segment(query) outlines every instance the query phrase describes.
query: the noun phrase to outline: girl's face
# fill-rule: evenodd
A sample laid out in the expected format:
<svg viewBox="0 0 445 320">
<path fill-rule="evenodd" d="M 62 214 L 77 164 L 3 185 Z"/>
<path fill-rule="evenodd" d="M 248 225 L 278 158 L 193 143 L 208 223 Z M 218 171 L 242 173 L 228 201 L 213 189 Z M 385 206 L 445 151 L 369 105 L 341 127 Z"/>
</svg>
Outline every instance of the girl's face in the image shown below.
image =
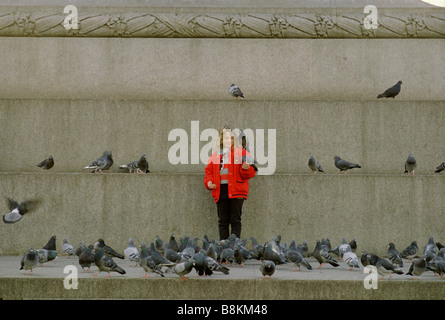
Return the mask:
<svg viewBox="0 0 445 320">
<path fill-rule="evenodd" d="M 232 135 L 230 130 L 225 130 L 223 133 L 223 147 L 226 148 L 231 148 L 231 147 L 234 143 L 234 136 Z"/>
</svg>

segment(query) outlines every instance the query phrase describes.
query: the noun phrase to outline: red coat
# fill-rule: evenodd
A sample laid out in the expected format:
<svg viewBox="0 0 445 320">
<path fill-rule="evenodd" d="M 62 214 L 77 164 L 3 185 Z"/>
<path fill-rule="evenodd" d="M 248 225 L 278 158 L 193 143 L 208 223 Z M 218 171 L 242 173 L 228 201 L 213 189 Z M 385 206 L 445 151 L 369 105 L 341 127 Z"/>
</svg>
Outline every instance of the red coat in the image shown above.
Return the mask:
<svg viewBox="0 0 445 320">
<path fill-rule="evenodd" d="M 226 165 L 229 169 L 228 198 L 242 198 L 247 199 L 249 188 L 249 179 L 254 177 L 256 175 L 256 171 L 252 165 L 249 169 L 242 169 L 242 157 L 246 155 L 250 157 L 252 156 L 243 148 L 238 148 L 234 149 L 233 146 L 229 154 L 230 163 Z M 218 202 L 220 194 L 220 168 L 221 154 L 215 151 L 209 159 L 205 171 L 204 184 L 207 189 L 212 191 L 212 195 L 216 202 Z M 208 184 L 209 180 L 216 184 L 216 189 L 209 189 Z"/>
</svg>

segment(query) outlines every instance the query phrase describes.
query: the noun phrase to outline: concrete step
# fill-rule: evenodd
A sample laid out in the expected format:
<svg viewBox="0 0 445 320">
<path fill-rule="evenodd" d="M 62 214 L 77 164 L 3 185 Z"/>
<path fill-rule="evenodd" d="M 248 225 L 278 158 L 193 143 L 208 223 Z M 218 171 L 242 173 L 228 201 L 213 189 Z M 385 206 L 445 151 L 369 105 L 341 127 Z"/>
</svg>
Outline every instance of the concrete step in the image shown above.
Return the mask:
<svg viewBox="0 0 445 320">
<path fill-rule="evenodd" d="M 37 163 L 52 154 L 56 163 L 53 172 L 84 172 L 83 168 L 99 157 L 107 149 L 113 152 L 115 163 L 113 170 L 118 173 L 118 166 L 136 160 L 145 152 L 148 156 L 151 171 L 158 173 L 202 173 L 215 142 L 211 136 L 222 124 L 227 122 L 246 131 L 250 138 L 250 150 L 260 164 L 260 174 L 285 173 L 309 173 L 307 165 L 309 154 L 317 158 L 328 173 L 337 172 L 332 158 L 336 155 L 361 165 L 362 169 L 354 169 L 357 173 L 370 174 L 398 174 L 404 172 L 404 164 L 411 151 L 419 164 L 415 172 L 422 174 L 432 174 L 438 165 L 445 161 L 445 151 L 442 139 L 445 134 L 445 100 L 436 101 L 364 100 L 301 100 L 289 101 L 269 100 L 221 101 L 183 100 L 179 101 L 125 100 L 53 100 L 1 99 L 0 104 L 0 125 L 3 129 L 0 148 L 5 151 L 0 160 L 0 170 L 4 172 L 38 172 Z"/>
<path fill-rule="evenodd" d="M 14 224 L 3 225 L 0 255 L 20 255 L 27 251 L 31 245 L 35 248 L 43 247 L 52 235 L 56 235 L 58 248 L 62 246 L 62 239 L 67 238 L 75 247 L 80 241 L 86 244 L 94 243 L 101 237 L 111 246 L 121 252 L 127 247 L 129 238 L 134 237 L 136 244 L 153 242 L 157 235 L 166 242 L 173 232 L 179 237 L 187 235 L 200 238 L 206 233 L 211 239 L 219 240 L 217 225 L 216 204 L 203 184 L 203 174 L 168 174 L 150 173 L 145 175 L 108 173 L 100 174 L 72 173 L 0 173 L 0 194 L 21 201 L 32 198 L 42 199 L 41 206 Z M 241 237 L 256 237 L 261 244 L 280 233 L 287 244 L 294 238 L 298 244 L 307 239 L 310 248 L 314 248 L 317 239 L 329 237 L 333 245 L 339 245 L 343 237 L 349 241 L 357 237 L 359 251 L 366 250 L 385 256 L 389 242 L 394 242 L 397 249 L 403 250 L 415 239 L 421 251 L 432 234 L 436 241 L 445 242 L 445 236 L 441 221 L 444 209 L 441 190 L 445 188 L 445 179 L 439 175 L 367 175 L 351 174 L 278 174 L 268 176 L 258 176 L 251 180 L 249 197 L 243 208 L 243 228 Z M 5 202 L 1 214 L 8 212 Z"/>
</svg>

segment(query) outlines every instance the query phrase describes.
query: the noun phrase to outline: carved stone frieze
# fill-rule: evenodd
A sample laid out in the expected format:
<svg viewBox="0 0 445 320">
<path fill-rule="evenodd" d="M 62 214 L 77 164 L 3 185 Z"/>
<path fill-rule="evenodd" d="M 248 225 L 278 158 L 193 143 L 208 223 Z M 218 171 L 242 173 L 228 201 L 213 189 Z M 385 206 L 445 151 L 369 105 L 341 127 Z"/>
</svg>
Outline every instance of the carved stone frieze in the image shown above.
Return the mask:
<svg viewBox="0 0 445 320">
<path fill-rule="evenodd" d="M 442 10 L 437 13 L 415 13 L 379 14 L 376 29 L 372 29 L 364 23 L 365 13 L 346 14 L 312 13 L 257 13 L 247 14 L 217 13 L 200 13 L 146 12 L 131 12 L 113 13 L 91 12 L 85 13 L 80 10 L 78 14 L 78 29 L 65 29 L 64 22 L 67 15 L 62 12 L 43 12 L 28 11 L 24 8 L 17 8 L 16 10 L 0 11 L 0 36 L 65 37 L 107 37 L 180 38 L 445 38 L 445 12 Z"/>
</svg>

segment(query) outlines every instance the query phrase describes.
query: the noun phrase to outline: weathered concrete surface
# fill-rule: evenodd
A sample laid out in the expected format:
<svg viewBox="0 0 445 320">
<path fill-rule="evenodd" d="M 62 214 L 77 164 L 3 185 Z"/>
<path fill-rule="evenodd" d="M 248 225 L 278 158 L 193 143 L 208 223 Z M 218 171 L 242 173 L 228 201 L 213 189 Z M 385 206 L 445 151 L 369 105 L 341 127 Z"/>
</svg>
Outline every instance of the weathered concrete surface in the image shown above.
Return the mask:
<svg viewBox="0 0 445 320">
<path fill-rule="evenodd" d="M 404 83 L 398 100 L 445 100 L 444 60 L 442 54 L 445 50 L 445 42 L 440 39 L 228 39 L 171 39 L 43 38 L 15 38 L 1 37 L 0 42 L 0 66 L 3 71 L 1 76 L 0 98 L 21 99 L 133 99 L 156 100 L 228 100 L 232 98 L 226 93 L 231 83 L 236 83 L 242 88 L 247 100 L 305 100 L 309 99 L 358 100 L 376 99 L 377 95 L 400 80 Z"/>
<path fill-rule="evenodd" d="M 97 272 L 97 267 L 93 265 L 90 272 L 82 273 L 76 256 L 68 259 L 62 255 L 43 267 L 34 268 L 32 275 L 25 275 L 24 270 L 18 270 L 21 256 L 0 256 L 0 296 L 3 300 L 20 299 L 122 299 L 191 300 L 199 304 L 199 300 L 301 300 L 338 300 L 342 299 L 367 300 L 443 300 L 445 296 L 445 281 L 431 272 L 424 273 L 421 280 L 415 280 L 412 276 L 394 274 L 389 280 L 387 275 L 383 280 L 374 279 L 377 289 L 365 289 L 364 284 L 365 279 L 369 274 L 363 272 L 363 266 L 350 272 L 345 263 L 340 261 L 340 266 L 336 268 L 326 264 L 320 269 L 316 269 L 319 264 L 312 258 L 308 258 L 309 263 L 313 266 L 313 270 L 308 270 L 302 267 L 301 271 L 292 272 L 293 266 L 289 264 L 278 265 L 272 279 L 263 279 L 260 270 L 260 261 L 248 259 L 242 268 L 237 265 L 228 266 L 230 270 L 228 275 L 216 272 L 212 276 L 198 277 L 193 269 L 184 282 L 176 274 L 166 273 L 164 278 L 152 273 L 148 279 L 142 279 L 144 272 L 140 267 L 127 267 L 134 264 L 127 260 L 115 259 L 116 263 L 125 269 L 127 273 L 123 276 L 112 272 L 111 279 L 105 279 L 106 273 L 102 272 L 96 277 L 91 275 Z M 77 289 L 65 289 L 64 284 L 65 277 L 74 275 L 73 270 L 64 270 L 67 265 L 77 268 L 78 283 Z M 411 265 L 406 259 L 402 270 L 406 273 Z"/>
<path fill-rule="evenodd" d="M 354 169 L 351 173 L 382 174 L 402 174 L 407 157 L 411 151 L 418 162 L 417 174 L 433 174 L 436 167 L 444 161 L 445 147 L 441 141 L 445 133 L 445 101 L 400 101 L 396 100 L 338 101 L 315 100 L 311 101 L 144 101 L 136 100 L 50 100 L 2 99 L 0 103 L 0 125 L 1 131 L 0 148 L 5 151 L 0 158 L 0 172 L 40 172 L 36 164 L 52 153 L 55 160 L 54 172 L 84 172 L 83 168 L 102 155 L 105 149 L 112 150 L 114 157 L 113 171 L 118 172 L 119 165 L 130 163 L 146 152 L 150 166 L 150 170 L 155 173 L 203 173 L 208 156 L 200 156 L 200 151 L 212 141 L 205 133 L 206 129 L 216 129 L 225 121 L 244 129 L 252 129 L 251 151 L 264 169 L 269 168 L 269 173 L 308 173 L 307 161 L 311 153 L 318 159 L 327 173 L 337 172 L 332 158 L 336 155 L 361 165 L 362 169 Z M 178 142 L 185 143 L 185 149 L 173 156 L 187 153 L 185 162 L 174 164 L 169 157 L 169 152 Z M 182 130 L 187 136 L 179 138 L 174 130 Z M 272 139 L 268 130 L 275 131 L 276 139 Z M 258 145 L 264 136 L 264 148 Z M 259 155 L 264 155 L 265 159 L 261 160 Z"/>
<path fill-rule="evenodd" d="M 19 200 L 42 198 L 42 204 L 37 210 L 24 216 L 18 223 L 1 226 L 0 255 L 21 255 L 32 246 L 36 248 L 43 247 L 52 235 L 56 235 L 60 247 L 64 237 L 76 246 L 79 241 L 93 244 L 100 236 L 115 249 L 121 251 L 127 247 L 129 238 L 133 237 L 138 243 L 154 241 L 156 235 L 167 241 L 173 232 L 178 236 L 188 235 L 201 238 L 206 234 L 211 238 L 218 239 L 216 208 L 210 193 L 203 187 L 203 174 L 120 174 L 32 173 L 6 173 L 0 175 L 0 194 Z M 317 239 L 329 237 L 333 245 L 340 244 L 343 237 L 349 241 L 357 237 L 359 250 L 366 250 L 385 255 L 389 242 L 394 242 L 400 251 L 416 239 L 422 250 L 430 235 L 434 235 L 436 241 L 444 242 L 445 237 L 442 220 L 445 207 L 442 197 L 445 181 L 441 176 L 361 175 L 350 174 L 302 175 L 288 175 L 258 176 L 251 181 L 251 191 L 243 209 L 243 226 L 242 237 L 255 236 L 261 244 L 280 233 L 286 243 L 293 239 L 300 243 L 307 240 L 312 250 Z M 7 210 L 5 202 L 0 211 L 3 215 Z"/>
</svg>

